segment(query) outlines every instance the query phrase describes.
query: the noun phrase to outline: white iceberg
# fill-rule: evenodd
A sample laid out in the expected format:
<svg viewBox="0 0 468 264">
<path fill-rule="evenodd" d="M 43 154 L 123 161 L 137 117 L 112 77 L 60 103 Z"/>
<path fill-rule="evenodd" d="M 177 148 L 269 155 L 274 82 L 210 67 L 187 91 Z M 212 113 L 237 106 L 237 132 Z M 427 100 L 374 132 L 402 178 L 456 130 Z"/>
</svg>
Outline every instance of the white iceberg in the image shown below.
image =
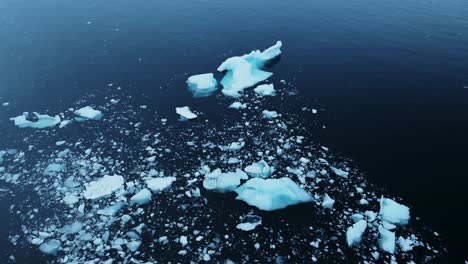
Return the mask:
<svg viewBox="0 0 468 264">
<path fill-rule="evenodd" d="M 264 96 L 274 96 L 276 95 L 276 91 L 273 84 L 262 84 L 264 85 L 260 85 L 255 88 L 254 89 L 255 93 L 263 97 Z"/>
<path fill-rule="evenodd" d="M 83 197 L 87 199 L 97 199 L 109 195 L 123 187 L 124 181 L 122 176 L 115 175 L 113 176 L 105 175 L 105 176 L 95 181 L 85 184 L 86 188 L 83 193 Z"/>
<path fill-rule="evenodd" d="M 148 189 L 144 188 L 137 193 L 131 197 L 130 201 L 134 203 L 141 204 L 145 204 L 151 201 L 151 193 Z"/>
<path fill-rule="evenodd" d="M 26 112 L 22 115 L 14 118 L 10 118 L 10 120 L 14 121 L 15 126 L 17 126 L 21 128 L 35 128 L 40 129 L 49 127 L 53 127 L 60 123 L 62 119 L 58 115 L 54 117 L 47 115 L 42 115 L 34 111 L 33 115 L 31 115 L 27 112 Z M 28 118 L 30 119 L 34 119 L 34 121 L 28 120 Z"/>
<path fill-rule="evenodd" d="M 410 219 L 410 211 L 408 207 L 404 205 L 402 205 L 390 199 L 382 197 L 380 207 L 381 205 L 380 213 L 383 221 L 386 221 L 390 223 L 400 225 L 407 225 Z"/>
<path fill-rule="evenodd" d="M 204 188 L 208 190 L 213 190 L 221 192 L 227 192 L 232 191 L 237 188 L 240 184 L 242 180 L 248 179 L 248 176 L 241 170 L 237 168 L 235 172 L 231 172 L 221 173 L 221 169 L 217 169 L 212 172 L 206 174 L 203 183 Z"/>
<path fill-rule="evenodd" d="M 360 220 L 347 229 L 346 236 L 346 240 L 349 247 L 353 247 L 355 245 L 359 244 L 365 231 L 367 227 L 367 222 L 364 220 Z"/>
<path fill-rule="evenodd" d="M 311 194 L 301 188 L 289 178 L 284 177 L 279 179 L 270 179 L 254 178 L 249 180 L 234 191 L 238 194 L 236 199 L 245 201 L 249 205 L 254 206 L 262 210 L 271 211 L 281 209 L 288 206 L 303 203 L 310 202 L 314 199 Z"/>
<path fill-rule="evenodd" d="M 149 189 L 156 193 L 163 191 L 165 189 L 169 188 L 176 179 L 175 177 L 162 177 L 160 178 L 152 178 L 145 181 L 146 184 Z"/>
<path fill-rule="evenodd" d="M 183 106 L 185 107 L 176 107 L 176 113 L 180 115 L 181 117 L 181 119 L 188 119 L 188 120 L 197 118 L 197 115 L 192 112 L 188 106 Z"/>
<path fill-rule="evenodd" d="M 251 165 L 247 166 L 244 170 L 249 176 L 254 177 L 264 178 L 268 177 L 273 173 L 274 169 L 274 168 L 269 166 L 264 160 L 260 160 L 262 161 L 252 163 Z"/>
<path fill-rule="evenodd" d="M 217 90 L 217 82 L 212 73 L 205 73 L 207 74 L 202 74 L 190 76 L 187 81 L 188 86 L 194 97 L 205 97 L 210 95 Z"/>
<path fill-rule="evenodd" d="M 217 70 L 220 72 L 227 71 L 221 82 L 223 86 L 222 92 L 227 96 L 236 97 L 240 97 L 240 93 L 246 88 L 251 87 L 262 81 L 266 80 L 274 74 L 260 69 L 269 61 L 281 54 L 282 41 L 278 41 L 275 45 L 262 52 L 258 50 L 253 51 L 249 54 L 229 58 L 220 65 Z"/>
<path fill-rule="evenodd" d="M 84 107 L 73 112 L 76 115 L 78 116 L 74 118 L 76 119 L 74 120 L 79 121 L 96 120 L 100 120 L 103 116 L 102 112 L 98 110 L 96 110 L 89 106 L 85 106 L 87 107 Z"/>
<path fill-rule="evenodd" d="M 279 116 L 277 112 L 275 111 L 264 110 L 263 109 L 262 114 L 265 119 L 273 119 Z"/>
<path fill-rule="evenodd" d="M 379 229 L 380 237 L 379 246 L 381 250 L 385 251 L 391 254 L 394 254 L 395 250 L 395 233 L 388 230 L 381 226 L 379 226 L 378 231 Z"/>
</svg>

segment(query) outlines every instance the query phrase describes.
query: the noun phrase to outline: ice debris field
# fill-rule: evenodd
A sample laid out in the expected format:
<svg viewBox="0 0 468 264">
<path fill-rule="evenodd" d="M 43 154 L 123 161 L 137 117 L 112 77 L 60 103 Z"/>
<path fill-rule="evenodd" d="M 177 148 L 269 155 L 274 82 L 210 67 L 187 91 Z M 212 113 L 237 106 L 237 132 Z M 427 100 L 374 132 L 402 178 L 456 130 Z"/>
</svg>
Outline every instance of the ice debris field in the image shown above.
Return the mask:
<svg viewBox="0 0 468 264">
<path fill-rule="evenodd" d="M 212 73 L 190 76 L 186 82 L 194 101 L 200 97 L 215 96 L 216 120 L 211 122 L 205 114 L 186 102 L 176 108 L 173 115 L 162 115 L 155 104 L 139 105 L 132 94 L 123 87 L 111 84 L 92 95 L 85 95 L 72 105 L 62 109 L 45 109 L 46 114 L 24 113 L 1 125 L 8 126 L 0 150 L 0 199 L 11 202 L 9 213 L 19 222 L 11 226 L 8 239 L 12 246 L 6 257 L 12 262 L 21 255 L 40 254 L 50 263 L 122 263 L 191 262 L 256 263 L 423 263 L 437 260 L 447 254 L 443 241 L 414 215 L 406 203 L 370 182 L 351 161 L 314 141 L 311 135 L 323 127 L 316 120 L 323 110 L 313 108 L 314 103 L 288 93 L 292 86 L 285 81 L 265 82 L 274 74 L 264 69 L 265 64 L 281 54 L 282 42 L 278 42 L 268 49 L 226 59 L 217 70 L 224 74 L 219 84 Z M 220 84 L 222 93 L 216 93 Z"/>
</svg>

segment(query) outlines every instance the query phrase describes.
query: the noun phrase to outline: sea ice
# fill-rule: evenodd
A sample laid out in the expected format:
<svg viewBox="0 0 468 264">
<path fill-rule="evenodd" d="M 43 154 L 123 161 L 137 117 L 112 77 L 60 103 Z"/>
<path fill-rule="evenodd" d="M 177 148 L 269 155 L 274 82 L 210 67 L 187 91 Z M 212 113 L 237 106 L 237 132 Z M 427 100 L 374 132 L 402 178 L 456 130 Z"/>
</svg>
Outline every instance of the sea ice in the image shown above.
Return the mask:
<svg viewBox="0 0 468 264">
<path fill-rule="evenodd" d="M 141 190 L 133 196 L 132 196 L 130 200 L 134 203 L 141 204 L 145 204 L 151 201 L 151 192 L 147 189 L 145 188 Z"/>
<path fill-rule="evenodd" d="M 229 106 L 229 108 L 236 109 L 243 109 L 247 108 L 247 104 L 245 103 L 242 104 L 241 102 L 237 102 L 237 101 L 233 103 Z"/>
<path fill-rule="evenodd" d="M 250 231 L 256 228 L 257 226 L 262 224 L 262 219 L 260 216 L 254 215 L 247 215 L 243 217 L 242 216 L 241 222 L 235 227 L 238 229 L 245 231 Z"/>
<path fill-rule="evenodd" d="M 235 172 L 231 172 L 221 173 L 221 169 L 217 169 L 212 172 L 206 174 L 203 183 L 204 188 L 208 190 L 215 190 L 221 192 L 228 192 L 233 190 L 239 186 L 242 180 L 248 179 L 248 176 L 241 170 L 237 168 Z"/>
<path fill-rule="evenodd" d="M 255 88 L 254 89 L 255 93 L 263 97 L 264 96 L 274 96 L 276 95 L 276 91 L 273 84 L 262 84 L 264 85 L 260 85 Z"/>
<path fill-rule="evenodd" d="M 333 208 L 335 201 L 335 200 L 331 198 L 328 194 L 325 194 L 322 202 L 322 206 L 326 208 L 331 209 Z"/>
<path fill-rule="evenodd" d="M 278 113 L 275 111 L 264 110 L 263 109 L 262 114 L 265 119 L 273 119 L 277 117 L 278 117 Z"/>
<path fill-rule="evenodd" d="M 281 50 L 282 44 L 279 40 L 275 45 L 262 52 L 258 50 L 253 51 L 249 54 L 229 58 L 220 65 L 217 70 L 220 72 L 227 71 L 221 82 L 223 86 L 222 92 L 227 96 L 234 97 L 241 97 L 240 93 L 246 88 L 254 86 L 256 84 L 269 78 L 273 73 L 261 70 L 262 67 L 269 61 L 281 54 Z"/>
<path fill-rule="evenodd" d="M 53 127 L 60 123 L 62 119 L 58 115 L 54 117 L 47 115 L 42 115 L 36 112 L 34 112 L 32 116 L 28 113 L 26 112 L 22 115 L 14 118 L 10 118 L 10 120 L 14 121 L 15 126 L 17 126 L 21 128 L 35 128 L 40 129 L 49 127 Z M 34 121 L 31 121 L 27 119 L 34 119 Z"/>
<path fill-rule="evenodd" d="M 330 166 L 330 167 L 335 174 L 341 177 L 346 178 L 348 177 L 349 173 L 349 172 L 344 171 L 340 169 L 336 168 L 332 166 Z"/>
<path fill-rule="evenodd" d="M 273 173 L 274 169 L 274 168 L 269 166 L 264 160 L 260 160 L 262 161 L 252 163 L 251 165 L 247 166 L 244 170 L 249 176 L 254 177 L 264 178 L 268 177 Z"/>
<path fill-rule="evenodd" d="M 390 199 L 382 197 L 381 202 L 381 206 L 380 213 L 383 221 L 386 221 L 390 223 L 400 225 L 407 225 L 410 219 L 410 211 L 408 207 L 404 205 L 402 205 Z"/>
<path fill-rule="evenodd" d="M 346 236 L 347 243 L 349 247 L 359 244 L 365 231 L 367 227 L 367 222 L 364 220 L 360 220 L 347 229 Z"/>
<path fill-rule="evenodd" d="M 103 116 L 102 112 L 98 110 L 96 110 L 89 106 L 85 106 L 87 107 L 84 107 L 73 112 L 76 115 L 78 116 L 74 118 L 77 121 L 96 120 L 100 120 Z"/>
<path fill-rule="evenodd" d="M 254 206 L 262 210 L 271 211 L 284 208 L 288 206 L 312 201 L 314 197 L 301 188 L 289 178 L 284 177 L 279 179 L 270 179 L 254 178 L 249 180 L 234 191 L 238 194 L 236 199 L 245 201 L 249 205 Z"/>
<path fill-rule="evenodd" d="M 181 117 L 181 119 L 193 119 L 197 118 L 197 115 L 192 112 L 188 106 L 183 106 L 185 107 L 176 107 L 176 113 L 180 115 Z"/>
<path fill-rule="evenodd" d="M 394 254 L 395 250 L 395 233 L 388 230 L 381 226 L 379 226 L 378 231 L 379 229 L 380 237 L 379 245 L 381 249 L 381 250 L 385 251 L 391 254 Z"/>
<path fill-rule="evenodd" d="M 52 239 L 40 245 L 39 250 L 44 253 L 47 254 L 55 255 L 60 247 L 61 246 L 61 242 L 59 240 L 53 239 Z"/>
<path fill-rule="evenodd" d="M 194 97 L 205 97 L 210 95 L 217 90 L 217 82 L 212 73 L 208 73 L 204 74 L 194 75 L 188 78 L 187 82 L 189 89 L 193 94 Z"/>
<path fill-rule="evenodd" d="M 146 184 L 149 189 L 156 193 L 159 192 L 163 191 L 165 189 L 169 188 L 176 179 L 175 177 L 163 177 L 159 178 L 152 178 L 145 181 Z"/>
<path fill-rule="evenodd" d="M 89 199 L 97 199 L 111 194 L 121 188 L 124 184 L 124 180 L 122 176 L 115 175 L 113 176 L 106 175 L 101 178 L 95 181 L 85 184 L 86 188 L 83 194 L 84 198 Z"/>
</svg>

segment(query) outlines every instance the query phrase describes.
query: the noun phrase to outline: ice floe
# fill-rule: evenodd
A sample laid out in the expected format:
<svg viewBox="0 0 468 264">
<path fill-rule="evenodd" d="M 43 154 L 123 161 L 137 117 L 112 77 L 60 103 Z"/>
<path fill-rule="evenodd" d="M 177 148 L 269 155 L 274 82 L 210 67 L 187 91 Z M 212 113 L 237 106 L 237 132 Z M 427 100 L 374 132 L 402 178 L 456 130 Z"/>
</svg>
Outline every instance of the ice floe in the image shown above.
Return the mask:
<svg viewBox="0 0 468 264">
<path fill-rule="evenodd" d="M 258 226 L 262 224 L 262 218 L 259 216 L 250 214 L 250 215 L 243 216 L 241 219 L 241 223 L 240 223 L 235 227 L 238 229 L 245 231 L 249 231 L 253 230 Z"/>
<path fill-rule="evenodd" d="M 382 197 L 381 202 L 381 207 L 380 212 L 382 219 L 383 220 L 388 222 L 391 223 L 399 225 L 407 225 L 410 219 L 410 212 L 408 207 L 404 205 L 402 205 L 390 199 Z"/>
<path fill-rule="evenodd" d="M 242 170 L 238 169 L 234 172 L 230 172 L 222 173 L 221 169 L 217 169 L 212 172 L 206 174 L 203 181 L 203 185 L 205 189 L 209 190 L 213 190 L 221 192 L 225 192 L 232 191 L 237 188 L 240 184 L 242 180 L 248 179 L 248 176 Z"/>
<path fill-rule="evenodd" d="M 252 163 L 251 165 L 247 166 L 244 170 L 249 176 L 253 177 L 257 177 L 264 178 L 268 177 L 273 173 L 274 169 L 274 168 L 269 166 L 264 160 L 260 160 L 262 161 Z"/>
<path fill-rule="evenodd" d="M 147 179 L 145 182 L 148 188 L 155 193 L 161 192 L 162 191 L 170 187 L 175 180 L 176 182 L 176 178 L 174 177 L 161 177 L 159 178 L 155 178 Z"/>
<path fill-rule="evenodd" d="M 217 90 L 217 82 L 212 73 L 205 73 L 207 74 L 202 74 L 190 76 L 187 80 L 187 82 L 189 89 L 193 94 L 194 97 L 205 97 L 210 95 Z"/>
<path fill-rule="evenodd" d="M 276 95 L 276 91 L 273 84 L 262 84 L 264 85 L 260 85 L 255 88 L 254 89 L 254 90 L 258 95 L 263 96 L 274 96 Z"/>
<path fill-rule="evenodd" d="M 83 193 L 83 197 L 87 199 L 97 199 L 109 195 L 123 187 L 124 181 L 123 177 L 118 175 L 108 176 L 110 175 L 106 175 L 101 178 L 95 181 L 89 182 L 91 183 L 86 184 L 86 188 Z"/>
<path fill-rule="evenodd" d="M 277 112 L 275 111 L 263 110 L 262 112 L 262 116 L 266 119 L 273 119 L 278 117 L 279 116 Z"/>
<path fill-rule="evenodd" d="M 364 220 L 360 220 L 347 229 L 346 234 L 346 240 L 349 247 L 351 247 L 355 245 L 360 243 L 363 235 L 367 227 L 367 222 Z"/>
<path fill-rule="evenodd" d="M 26 111 L 23 115 L 13 118 L 9 119 L 13 121 L 14 121 L 15 126 L 17 126 L 21 128 L 35 128 L 40 129 L 49 127 L 53 127 L 60 123 L 62 119 L 58 115 L 54 117 L 47 115 L 43 115 L 36 112 L 30 114 Z"/>
<path fill-rule="evenodd" d="M 74 111 L 75 116 L 76 114 L 75 120 L 78 121 L 95 120 L 99 120 L 103 117 L 103 113 L 101 111 L 93 109 L 91 106 L 88 106 L 84 107 Z"/>
<path fill-rule="evenodd" d="M 180 115 L 182 120 L 183 119 L 188 120 L 197 118 L 197 115 L 192 112 L 188 106 L 183 106 L 185 107 L 176 107 L 176 113 Z"/>
</svg>

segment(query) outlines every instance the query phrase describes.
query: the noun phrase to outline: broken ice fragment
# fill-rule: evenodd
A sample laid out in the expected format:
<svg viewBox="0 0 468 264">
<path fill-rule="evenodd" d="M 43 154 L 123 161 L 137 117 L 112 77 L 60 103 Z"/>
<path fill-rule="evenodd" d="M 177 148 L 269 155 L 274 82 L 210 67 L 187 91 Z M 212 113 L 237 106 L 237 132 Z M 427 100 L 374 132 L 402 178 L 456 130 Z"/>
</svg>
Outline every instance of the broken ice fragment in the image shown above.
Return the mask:
<svg viewBox="0 0 468 264">
<path fill-rule="evenodd" d="M 172 184 L 176 179 L 175 177 L 162 177 L 160 178 L 152 178 L 145 181 L 146 184 L 148 188 L 155 192 L 155 193 L 160 192 L 167 188 L 171 186 Z"/>
<path fill-rule="evenodd" d="M 264 85 L 260 85 L 255 88 L 254 89 L 255 93 L 263 97 L 264 96 L 274 96 L 276 95 L 276 91 L 273 84 L 262 84 Z"/>
<path fill-rule="evenodd" d="M 50 240 L 40 245 L 39 250 L 44 253 L 47 254 L 55 255 L 60 247 L 61 246 L 61 242 L 59 240 L 53 239 L 54 240 Z"/>
<path fill-rule="evenodd" d="M 125 203 L 119 202 L 118 202 L 113 205 L 107 207 L 103 209 L 98 210 L 96 214 L 109 216 L 114 216 L 119 210 L 123 208 L 124 204 Z"/>
<path fill-rule="evenodd" d="M 273 119 L 277 117 L 278 117 L 278 113 L 275 111 L 264 110 L 263 109 L 262 114 L 265 119 Z"/>
<path fill-rule="evenodd" d="M 113 176 L 105 175 L 105 176 L 95 181 L 86 184 L 86 189 L 83 193 L 84 198 L 89 199 L 95 199 L 103 197 L 111 194 L 121 188 L 124 184 L 124 180 L 122 176 L 115 175 Z"/>
<path fill-rule="evenodd" d="M 410 212 L 408 207 L 400 204 L 390 199 L 382 197 L 381 202 L 381 207 L 380 212 L 382 219 L 383 220 L 393 224 L 402 225 L 407 225 L 410 219 Z"/>
<path fill-rule="evenodd" d="M 288 206 L 312 201 L 314 197 L 301 188 L 289 178 L 284 177 L 279 179 L 270 179 L 254 178 L 249 180 L 234 191 L 238 194 L 236 199 L 244 201 L 250 205 L 266 211 L 271 211 L 284 208 Z"/>
<path fill-rule="evenodd" d="M 242 216 L 241 223 L 236 226 L 236 228 L 245 231 L 250 231 L 256 228 L 257 226 L 262 224 L 262 219 L 260 216 L 254 215 L 247 215 L 243 217 Z"/>
<path fill-rule="evenodd" d="M 335 202 L 336 201 L 331 198 L 331 196 L 330 198 L 328 194 L 325 194 L 323 199 L 322 206 L 329 209 L 332 209 Z"/>
<path fill-rule="evenodd" d="M 349 173 L 340 169 L 336 168 L 332 166 L 330 166 L 330 167 L 334 173 L 338 176 L 345 178 L 347 178 L 349 174 Z"/>
<path fill-rule="evenodd" d="M 194 97 L 205 97 L 210 95 L 215 91 L 217 90 L 217 82 L 212 73 L 205 73 L 207 74 L 202 74 L 190 76 L 187 81 L 188 86 L 190 91 L 192 92 Z"/>
<path fill-rule="evenodd" d="M 231 172 L 221 173 L 221 169 L 217 169 L 212 172 L 206 174 L 203 183 L 204 188 L 208 190 L 213 190 L 221 192 L 228 192 L 233 190 L 240 185 L 242 179 L 246 180 L 249 177 L 241 170 L 237 168 L 235 172 Z"/>
<path fill-rule="evenodd" d="M 87 107 L 84 107 L 73 112 L 76 115 L 78 116 L 74 118 L 77 121 L 96 120 L 100 120 L 103 116 L 102 112 L 98 110 L 96 110 L 89 106 L 85 106 Z"/>
<path fill-rule="evenodd" d="M 379 226 L 378 231 L 379 229 L 380 236 L 380 240 L 379 245 L 381 250 L 385 251 L 391 254 L 394 254 L 395 250 L 395 233 L 388 230 L 381 226 Z"/>
<path fill-rule="evenodd" d="M 58 115 L 54 117 L 47 115 L 42 115 L 38 113 L 34 112 L 34 113 L 30 115 L 30 114 L 26 112 L 22 115 L 14 118 L 10 118 L 10 120 L 14 121 L 15 126 L 17 126 L 21 128 L 35 128 L 40 129 L 49 127 L 53 127 L 60 123 L 61 119 Z"/>
<path fill-rule="evenodd" d="M 346 236 L 346 240 L 349 247 L 359 244 L 365 231 L 367 227 L 367 222 L 364 220 L 360 220 L 347 229 Z"/>
<path fill-rule="evenodd" d="M 141 204 L 145 204 L 151 201 L 151 192 L 147 189 L 146 188 L 141 190 L 133 196 L 132 196 L 130 200 L 134 203 Z"/>
<path fill-rule="evenodd" d="M 229 107 L 229 108 L 236 109 L 243 109 L 247 108 L 247 104 L 246 103 L 242 104 L 241 102 L 236 102 L 232 103 Z"/>
<path fill-rule="evenodd" d="M 269 166 L 264 160 L 260 160 L 262 161 L 252 163 L 251 165 L 247 166 L 244 170 L 249 176 L 253 177 L 257 177 L 264 178 L 268 177 L 273 173 L 274 169 L 274 168 Z"/>
<path fill-rule="evenodd" d="M 188 120 L 197 118 L 197 115 L 192 112 L 188 106 L 183 106 L 185 107 L 176 107 L 176 113 L 180 115 L 181 117 L 181 119 L 188 119 Z"/>
<path fill-rule="evenodd" d="M 246 88 L 251 87 L 258 83 L 267 79 L 274 74 L 261 70 L 261 69 L 268 61 L 273 59 L 278 56 L 281 52 L 282 43 L 279 40 L 275 45 L 262 52 L 258 50 L 253 51 L 249 54 L 229 58 L 220 65 L 217 70 L 220 72 L 225 71 L 227 72 L 221 82 L 223 86 L 222 92 L 227 96 L 234 97 L 241 97 L 240 93 Z"/>
</svg>

